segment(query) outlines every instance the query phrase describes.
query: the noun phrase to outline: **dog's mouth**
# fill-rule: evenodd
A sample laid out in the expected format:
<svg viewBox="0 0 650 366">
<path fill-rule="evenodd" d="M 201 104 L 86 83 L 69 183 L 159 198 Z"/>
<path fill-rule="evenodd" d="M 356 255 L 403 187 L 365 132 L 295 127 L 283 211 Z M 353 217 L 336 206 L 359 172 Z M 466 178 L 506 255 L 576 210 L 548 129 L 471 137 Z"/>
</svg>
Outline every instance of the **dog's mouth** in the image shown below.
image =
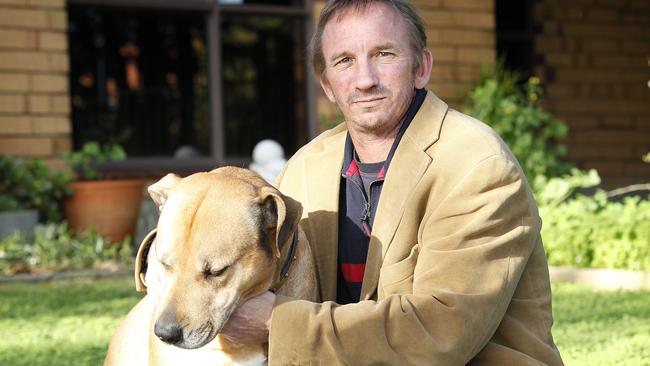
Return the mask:
<svg viewBox="0 0 650 366">
<path fill-rule="evenodd" d="M 173 345 L 185 349 L 195 349 L 203 347 L 215 338 L 217 334 L 214 330 L 214 325 L 208 322 L 199 327 L 199 328 L 188 331 L 187 334 L 183 334 L 181 341 Z"/>
<path fill-rule="evenodd" d="M 236 306 L 236 302 L 225 310 L 220 312 L 221 316 L 215 321 L 209 321 L 202 324 L 198 327 L 191 329 L 177 325 L 177 334 L 172 337 L 168 336 L 162 331 L 158 331 L 159 326 L 157 321 L 155 332 L 159 339 L 164 342 L 177 347 L 185 349 L 195 349 L 203 347 L 215 339 L 215 338 L 229 319 Z M 164 330 L 164 325 L 159 327 Z"/>
</svg>

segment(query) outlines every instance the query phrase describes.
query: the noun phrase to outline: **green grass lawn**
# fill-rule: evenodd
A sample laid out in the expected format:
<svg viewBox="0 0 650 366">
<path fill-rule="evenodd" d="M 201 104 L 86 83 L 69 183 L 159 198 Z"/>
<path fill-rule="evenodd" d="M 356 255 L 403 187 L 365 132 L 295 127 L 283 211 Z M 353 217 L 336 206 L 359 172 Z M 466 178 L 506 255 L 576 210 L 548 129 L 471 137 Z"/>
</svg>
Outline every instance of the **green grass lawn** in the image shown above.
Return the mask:
<svg viewBox="0 0 650 366">
<path fill-rule="evenodd" d="M 37 366 L 76 365 L 101 365 L 110 336 L 122 318 L 141 296 L 133 290 L 132 277 L 121 277 L 116 279 L 73 281 L 33 284 L 14 284 L 0 285 L 0 326 L 3 338 L 0 344 L 0 365 L 16 366 L 23 365 Z M 557 283 L 554 287 L 555 339 L 567 365 L 650 365 L 650 292 L 593 292 L 584 287 Z"/>
</svg>

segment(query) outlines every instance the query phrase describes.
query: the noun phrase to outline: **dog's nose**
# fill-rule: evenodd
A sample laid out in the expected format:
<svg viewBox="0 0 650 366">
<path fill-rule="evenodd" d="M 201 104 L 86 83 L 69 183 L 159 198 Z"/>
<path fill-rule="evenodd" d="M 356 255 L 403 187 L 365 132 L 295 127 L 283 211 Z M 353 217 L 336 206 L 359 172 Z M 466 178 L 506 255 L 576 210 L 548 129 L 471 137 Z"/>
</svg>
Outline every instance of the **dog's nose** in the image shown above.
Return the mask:
<svg viewBox="0 0 650 366">
<path fill-rule="evenodd" d="M 168 343 L 173 345 L 178 343 L 182 340 L 183 334 L 182 329 L 176 321 L 174 314 L 170 314 L 166 313 L 155 323 L 154 332 L 157 337 L 164 342 Z"/>
</svg>

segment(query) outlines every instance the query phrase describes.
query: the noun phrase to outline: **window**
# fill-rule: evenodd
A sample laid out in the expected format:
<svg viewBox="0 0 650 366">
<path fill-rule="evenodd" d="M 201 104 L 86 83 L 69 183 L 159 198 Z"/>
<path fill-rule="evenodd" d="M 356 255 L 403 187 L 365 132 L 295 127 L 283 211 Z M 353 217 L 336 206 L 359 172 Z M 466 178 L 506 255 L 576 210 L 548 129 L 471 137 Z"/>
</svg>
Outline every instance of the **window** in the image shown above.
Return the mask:
<svg viewBox="0 0 650 366">
<path fill-rule="evenodd" d="M 315 130 L 311 85 L 313 81 L 306 64 L 307 33 L 311 31 L 309 6 L 298 0 L 218 0 L 214 2 L 199 0 L 186 1 L 176 0 L 73 0 L 68 7 L 71 70 L 70 83 L 72 105 L 73 143 L 76 149 L 89 140 L 118 143 L 124 146 L 136 169 L 150 165 L 153 158 L 161 170 L 167 168 L 161 161 L 171 161 L 174 156 L 184 152 L 205 160 L 204 169 L 230 161 L 247 161 L 257 141 L 268 138 L 279 141 L 288 156 L 307 142 Z"/>
<path fill-rule="evenodd" d="M 534 39 L 533 12 L 533 0 L 512 1 L 496 0 L 496 7 L 497 47 L 497 55 L 504 60 L 505 67 L 510 70 L 515 70 L 521 72 L 524 77 L 532 75 L 533 69 L 533 43 Z"/>
<path fill-rule="evenodd" d="M 202 155 L 210 155 L 209 135 L 207 60 L 205 34 L 205 16 L 199 12 L 70 5 L 69 10 L 70 58 L 71 62 L 70 85 L 72 106 L 73 142 L 76 149 L 89 140 L 121 144 L 131 157 L 156 156 L 171 156 L 182 146 L 192 146 Z"/>
</svg>

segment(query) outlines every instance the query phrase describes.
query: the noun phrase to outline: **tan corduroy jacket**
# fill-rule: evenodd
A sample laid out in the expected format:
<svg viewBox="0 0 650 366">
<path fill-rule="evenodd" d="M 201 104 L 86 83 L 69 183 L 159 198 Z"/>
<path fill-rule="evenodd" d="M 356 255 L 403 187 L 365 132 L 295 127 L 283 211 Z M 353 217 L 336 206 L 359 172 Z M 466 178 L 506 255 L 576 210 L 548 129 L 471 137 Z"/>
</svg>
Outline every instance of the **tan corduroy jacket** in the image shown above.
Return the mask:
<svg viewBox="0 0 650 366">
<path fill-rule="evenodd" d="M 387 173 L 376 213 L 359 304 L 336 305 L 337 254 L 339 189 L 346 131 L 344 124 L 322 134 L 295 154 L 276 182 L 283 193 L 300 201 L 304 207 L 302 225 L 314 250 L 323 304 L 278 296 L 273 312 L 270 331 L 269 365 L 561 365 L 562 361 L 552 339 L 551 293 L 547 265 L 540 235 L 541 223 L 532 194 L 517 162 L 502 140 L 487 125 L 453 110 L 430 92 L 402 138 Z"/>
</svg>

